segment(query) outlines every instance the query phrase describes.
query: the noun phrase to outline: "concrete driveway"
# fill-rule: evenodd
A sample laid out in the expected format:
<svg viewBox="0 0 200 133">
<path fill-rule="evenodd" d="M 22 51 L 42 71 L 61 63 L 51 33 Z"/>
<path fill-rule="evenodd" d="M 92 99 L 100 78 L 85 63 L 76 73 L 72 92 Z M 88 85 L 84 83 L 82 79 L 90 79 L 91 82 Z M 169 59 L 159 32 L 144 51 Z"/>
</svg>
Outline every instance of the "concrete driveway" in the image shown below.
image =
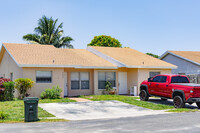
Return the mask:
<svg viewBox="0 0 200 133">
<path fill-rule="evenodd" d="M 114 101 L 95 101 L 83 102 L 63 103 L 45 103 L 39 104 L 40 107 L 59 118 L 70 120 L 79 120 L 98 119 L 105 119 L 127 117 L 134 117 L 148 115 L 150 115 L 165 114 L 170 112 L 166 112 L 163 110 L 152 110 L 136 106 L 113 100 Z"/>
</svg>

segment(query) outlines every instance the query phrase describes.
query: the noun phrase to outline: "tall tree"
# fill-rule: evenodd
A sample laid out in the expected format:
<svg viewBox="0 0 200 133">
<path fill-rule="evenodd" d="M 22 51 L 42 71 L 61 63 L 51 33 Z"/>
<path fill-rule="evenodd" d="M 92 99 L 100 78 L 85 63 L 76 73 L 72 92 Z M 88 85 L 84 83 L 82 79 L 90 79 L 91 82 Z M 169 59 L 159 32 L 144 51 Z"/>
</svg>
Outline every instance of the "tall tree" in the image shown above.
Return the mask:
<svg viewBox="0 0 200 133">
<path fill-rule="evenodd" d="M 45 16 L 44 16 L 38 20 L 38 27 L 37 27 L 34 29 L 35 33 L 33 34 L 28 34 L 23 36 L 23 39 L 33 44 L 40 44 L 49 45 L 53 45 L 58 48 L 62 47 L 73 48 L 73 46 L 69 43 L 74 40 L 71 37 L 67 36 L 63 36 L 63 32 L 62 27 L 63 29 L 63 23 L 60 23 L 57 27 L 57 23 L 58 19 L 54 20 L 52 17 L 48 18 Z"/>
<path fill-rule="evenodd" d="M 97 46 L 112 47 L 122 47 L 122 45 L 117 39 L 110 37 L 112 36 L 101 35 L 99 36 L 95 36 L 93 40 L 91 41 L 92 42 L 87 45 L 90 46 Z"/>
</svg>

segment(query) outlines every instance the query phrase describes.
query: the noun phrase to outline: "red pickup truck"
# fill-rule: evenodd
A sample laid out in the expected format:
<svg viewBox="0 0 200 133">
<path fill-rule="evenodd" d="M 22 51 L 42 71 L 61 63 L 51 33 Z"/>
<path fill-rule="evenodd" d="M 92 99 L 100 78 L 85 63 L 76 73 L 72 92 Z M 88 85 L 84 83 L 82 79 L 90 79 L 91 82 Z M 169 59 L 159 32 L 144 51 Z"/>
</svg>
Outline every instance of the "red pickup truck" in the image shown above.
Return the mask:
<svg viewBox="0 0 200 133">
<path fill-rule="evenodd" d="M 165 75 L 158 75 L 152 78 L 149 78 L 149 79 L 142 82 L 140 88 L 140 92 L 139 97 L 140 95 L 140 100 L 144 101 L 148 101 L 149 97 L 152 96 L 156 96 L 161 98 L 161 100 L 173 99 L 174 107 L 177 108 L 183 108 L 185 105 L 185 103 L 190 103 L 188 104 L 196 103 L 199 109 L 200 107 L 200 84 L 198 84 L 190 83 L 189 79 L 184 75 L 173 75 L 167 74 Z"/>
</svg>

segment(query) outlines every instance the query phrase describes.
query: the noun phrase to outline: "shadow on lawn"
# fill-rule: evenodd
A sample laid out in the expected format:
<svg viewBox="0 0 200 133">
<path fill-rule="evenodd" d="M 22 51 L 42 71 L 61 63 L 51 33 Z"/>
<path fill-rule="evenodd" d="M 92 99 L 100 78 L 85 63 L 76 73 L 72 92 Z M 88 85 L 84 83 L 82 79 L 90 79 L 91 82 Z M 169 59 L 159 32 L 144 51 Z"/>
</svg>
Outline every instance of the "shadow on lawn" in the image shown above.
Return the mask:
<svg viewBox="0 0 200 133">
<path fill-rule="evenodd" d="M 151 98 L 150 97 L 149 102 L 153 103 L 166 105 L 173 106 L 175 106 L 173 104 L 173 100 L 169 99 L 167 101 L 163 101 L 160 99 L 155 98 Z M 191 105 L 187 103 L 185 104 L 185 108 L 192 109 L 198 109 L 198 106 L 197 108 L 196 103 L 194 103 Z"/>
</svg>

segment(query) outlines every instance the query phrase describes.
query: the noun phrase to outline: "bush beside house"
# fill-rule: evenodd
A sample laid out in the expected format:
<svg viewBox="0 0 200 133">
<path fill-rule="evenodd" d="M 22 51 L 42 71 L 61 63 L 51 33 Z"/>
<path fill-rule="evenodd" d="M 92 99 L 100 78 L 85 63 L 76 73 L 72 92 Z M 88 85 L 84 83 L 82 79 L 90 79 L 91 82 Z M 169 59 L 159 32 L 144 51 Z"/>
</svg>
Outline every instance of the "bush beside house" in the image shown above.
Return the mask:
<svg viewBox="0 0 200 133">
<path fill-rule="evenodd" d="M 56 99 L 61 98 L 61 94 L 62 90 L 59 86 L 53 86 L 52 88 L 44 89 L 46 90 L 42 92 L 40 96 L 42 100 L 43 99 Z"/>
<path fill-rule="evenodd" d="M 14 96 L 15 89 L 14 88 L 14 82 L 12 81 L 8 81 L 10 82 L 4 82 L 3 85 L 4 89 L 5 89 L 3 93 L 4 95 L 4 99 L 5 101 L 9 101 L 13 100 Z"/>
<path fill-rule="evenodd" d="M 33 87 L 34 81 L 30 80 L 32 79 L 26 78 L 21 78 L 17 79 L 13 82 L 15 82 L 15 88 L 18 90 L 19 94 L 19 99 L 22 99 L 30 94 L 27 93 L 27 91 Z"/>
</svg>

